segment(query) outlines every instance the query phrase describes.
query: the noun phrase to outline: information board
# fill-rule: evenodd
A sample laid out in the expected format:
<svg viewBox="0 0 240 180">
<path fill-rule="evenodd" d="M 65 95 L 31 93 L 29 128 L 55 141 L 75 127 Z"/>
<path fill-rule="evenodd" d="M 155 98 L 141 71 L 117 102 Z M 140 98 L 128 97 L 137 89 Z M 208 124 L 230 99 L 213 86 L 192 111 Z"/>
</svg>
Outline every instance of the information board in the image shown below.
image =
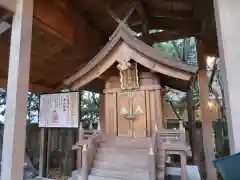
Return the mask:
<svg viewBox="0 0 240 180">
<path fill-rule="evenodd" d="M 78 128 L 79 116 L 79 93 L 77 92 L 69 92 L 65 93 L 47 94 L 40 95 L 40 103 L 39 122 L 39 127 L 66 128 Z"/>
</svg>

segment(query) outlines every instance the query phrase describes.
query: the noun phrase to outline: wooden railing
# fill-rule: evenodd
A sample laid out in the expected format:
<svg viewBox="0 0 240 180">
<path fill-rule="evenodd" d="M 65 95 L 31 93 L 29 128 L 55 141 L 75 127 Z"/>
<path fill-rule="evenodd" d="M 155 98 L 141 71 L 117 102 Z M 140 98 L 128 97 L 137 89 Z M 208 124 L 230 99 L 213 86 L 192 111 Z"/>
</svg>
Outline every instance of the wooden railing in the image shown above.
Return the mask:
<svg viewBox="0 0 240 180">
<path fill-rule="evenodd" d="M 157 160 L 156 159 L 157 155 L 158 143 L 158 137 L 157 139 L 158 133 L 158 128 L 156 124 L 154 122 L 153 124 L 152 138 L 152 142 L 149 148 L 149 170 L 150 180 L 156 180 L 156 164 Z"/>
<path fill-rule="evenodd" d="M 187 180 L 187 174 L 186 167 L 187 163 L 186 160 L 186 156 L 191 156 L 191 152 L 187 145 L 186 140 L 186 135 L 184 131 L 180 130 L 164 130 L 158 133 L 159 141 L 161 141 L 161 148 L 166 151 L 166 154 L 171 155 L 178 155 L 180 156 L 181 166 L 181 180 Z"/>
<path fill-rule="evenodd" d="M 78 142 L 74 145 L 72 146 L 72 150 L 76 150 L 77 152 L 77 169 L 81 170 L 82 168 L 82 153 L 84 144 L 88 145 L 90 140 L 92 136 L 100 131 L 100 128 L 97 129 L 99 130 L 93 129 L 87 130 L 83 129 L 82 125 L 81 123 L 79 128 L 78 135 Z"/>
<path fill-rule="evenodd" d="M 95 157 L 99 144 L 102 140 L 103 136 L 102 137 L 102 132 L 101 130 L 97 130 L 90 138 L 89 136 L 87 143 L 86 142 L 83 146 L 82 155 L 82 169 L 81 167 L 82 180 L 88 180 L 88 177 L 90 169 Z"/>
</svg>

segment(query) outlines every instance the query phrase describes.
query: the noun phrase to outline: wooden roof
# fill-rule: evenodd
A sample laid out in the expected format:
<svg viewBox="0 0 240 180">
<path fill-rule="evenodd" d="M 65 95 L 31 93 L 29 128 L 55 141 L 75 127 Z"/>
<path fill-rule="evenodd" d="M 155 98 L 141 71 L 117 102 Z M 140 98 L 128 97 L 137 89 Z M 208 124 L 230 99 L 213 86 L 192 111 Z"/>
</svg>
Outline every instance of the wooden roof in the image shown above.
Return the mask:
<svg viewBox="0 0 240 180">
<path fill-rule="evenodd" d="M 127 25 L 121 22 L 116 30 L 111 37 L 108 43 L 89 63 L 82 68 L 75 74 L 63 82 L 74 90 L 78 89 L 86 85 L 95 79 L 99 78 L 102 79 L 102 74 L 116 64 L 133 60 L 139 64 L 145 67 L 151 71 L 158 73 L 162 76 L 161 81 L 165 85 L 179 89 L 187 89 L 187 84 L 191 79 L 191 78 L 197 71 L 197 67 L 184 64 L 181 60 L 173 58 L 168 57 L 165 52 L 155 49 L 143 42 L 137 38 L 137 34 L 132 31 Z M 175 80 L 176 83 L 171 83 Z M 110 77 L 106 77 L 106 81 L 107 79 Z M 169 77 L 165 81 L 166 77 Z M 169 80 L 173 78 L 173 81 Z"/>
<path fill-rule="evenodd" d="M 106 0 L 101 1 L 95 0 L 34 0 L 34 17 L 31 64 L 30 84 L 31 90 L 38 92 L 55 91 L 64 87 L 63 81 L 77 72 L 81 67 L 89 62 L 103 47 L 108 42 L 108 38 L 116 28 L 117 24 L 108 12 L 108 6 L 119 18 L 123 18 L 132 6 L 135 0 L 120 0 L 122 1 Z M 128 20 L 128 24 L 135 32 L 143 32 L 141 39 L 149 44 L 193 36 L 200 38 L 204 41 L 206 47 L 205 52 L 211 55 L 217 55 L 217 49 L 215 25 L 212 2 L 211 0 L 140 0 L 134 12 Z M 7 81 L 10 35 L 10 29 L 0 34 L 0 87 L 6 87 Z M 0 9 L 0 19 L 11 24 L 11 17 L 6 9 Z M 162 29 L 164 31 L 146 36 L 146 32 L 151 29 Z"/>
</svg>

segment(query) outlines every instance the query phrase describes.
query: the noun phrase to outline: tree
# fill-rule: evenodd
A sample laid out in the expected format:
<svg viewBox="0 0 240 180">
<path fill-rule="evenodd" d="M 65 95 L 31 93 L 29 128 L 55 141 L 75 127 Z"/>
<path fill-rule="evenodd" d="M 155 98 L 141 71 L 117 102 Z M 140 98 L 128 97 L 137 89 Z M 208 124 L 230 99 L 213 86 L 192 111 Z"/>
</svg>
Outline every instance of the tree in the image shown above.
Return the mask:
<svg viewBox="0 0 240 180">
<path fill-rule="evenodd" d="M 0 88 L 0 115 L 4 116 L 3 115 L 5 114 L 5 110 L 6 100 L 7 93 L 6 89 L 4 89 Z"/>
<path fill-rule="evenodd" d="M 28 101 L 27 112 L 27 116 L 28 122 L 34 122 L 35 120 L 35 123 L 38 119 L 39 109 L 40 98 L 39 100 L 39 95 L 34 93 L 29 92 L 28 95 Z"/>
<path fill-rule="evenodd" d="M 196 43 L 195 38 L 188 38 L 186 39 L 182 39 L 171 41 L 161 43 L 157 43 L 153 44 L 153 48 L 162 50 L 163 51 L 170 57 L 176 57 L 180 59 L 182 61 L 188 64 L 195 65 L 197 64 L 196 59 Z"/>
<path fill-rule="evenodd" d="M 90 127 L 93 125 L 97 126 L 99 119 L 99 106 L 100 108 L 99 101 L 99 94 L 97 93 L 86 91 L 82 91 L 81 94 L 81 117 L 82 115 L 81 121 L 83 121 L 85 125 L 86 126 Z"/>
<path fill-rule="evenodd" d="M 185 39 L 181 39 L 162 43 L 157 43 L 153 44 L 153 48 L 159 49 L 165 52 L 166 52 L 167 56 L 171 57 L 175 57 L 186 64 L 195 65 L 197 64 L 196 55 L 196 43 L 195 38 L 189 38 Z M 167 87 L 165 89 L 165 97 L 166 101 L 170 104 L 177 117 L 178 117 L 184 112 L 187 107 L 186 96 L 186 94 L 180 92 L 174 89 Z M 193 98 L 194 102 L 195 105 L 199 104 L 199 91 L 196 89 L 193 94 Z M 180 97 L 178 99 L 174 99 L 171 97 L 176 96 Z"/>
<path fill-rule="evenodd" d="M 196 43 L 194 38 L 188 38 L 188 39 L 172 41 L 163 43 L 157 43 L 152 46 L 155 48 L 160 49 L 164 51 L 171 57 L 176 57 L 185 63 L 193 65 L 197 65 L 197 60 Z M 222 81 L 221 76 L 219 69 L 219 59 L 215 57 L 210 58 L 212 61 L 210 64 L 208 61 L 207 67 L 209 79 L 209 92 L 210 92 L 209 96 L 213 98 L 217 103 L 218 107 L 220 107 L 221 116 L 222 117 L 218 120 L 224 122 L 224 133 L 226 137 L 227 135 L 226 114 L 224 97 Z M 173 100 L 172 97 L 173 94 L 178 94 L 179 92 L 175 90 L 170 88 L 165 88 L 165 98 L 167 102 L 171 105 L 177 117 L 187 109 L 187 100 L 186 95 L 183 95 L 176 100 Z M 193 86 L 192 92 L 193 98 L 193 104 L 195 109 L 198 109 L 200 105 L 200 99 L 198 82 L 196 80 Z M 228 147 L 226 148 L 222 148 L 224 152 L 220 152 L 221 155 L 227 155 Z M 224 143 L 227 144 L 229 143 Z"/>
<path fill-rule="evenodd" d="M 34 122 L 32 121 L 37 121 L 38 114 L 39 102 L 39 98 L 38 94 L 33 93 L 29 92 L 28 94 L 28 98 L 27 113 L 27 119 L 29 123 Z M 0 113 L 3 117 L 5 115 L 6 105 L 7 89 L 0 88 Z"/>
</svg>

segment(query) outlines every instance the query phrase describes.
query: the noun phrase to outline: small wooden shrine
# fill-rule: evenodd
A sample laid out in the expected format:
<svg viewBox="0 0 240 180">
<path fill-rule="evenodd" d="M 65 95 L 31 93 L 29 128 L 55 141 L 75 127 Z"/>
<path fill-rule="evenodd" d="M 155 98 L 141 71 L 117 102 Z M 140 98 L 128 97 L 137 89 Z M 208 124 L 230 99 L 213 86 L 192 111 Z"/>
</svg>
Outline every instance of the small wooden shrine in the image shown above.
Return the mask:
<svg viewBox="0 0 240 180">
<path fill-rule="evenodd" d="M 104 137 L 101 130 L 96 131 L 93 136 L 85 140 L 80 135 L 78 142 L 73 148 L 79 150 L 80 155 L 78 161 L 82 165 L 78 167 L 78 171 L 72 176 L 73 180 L 78 179 L 87 180 L 91 177 L 99 178 L 100 177 L 110 178 L 111 177 L 119 177 L 129 179 L 135 179 L 164 180 L 166 176 L 165 169 L 169 155 L 175 155 L 180 156 L 181 180 L 187 180 L 186 163 L 186 157 L 192 155 L 186 141 L 186 135 L 184 129 L 181 124 L 180 130 L 167 130 L 164 114 L 164 94 L 163 87 L 167 86 L 184 91 L 188 89 L 189 85 L 198 68 L 184 64 L 178 59 L 169 58 L 164 53 L 149 46 L 138 39 L 136 34 L 125 23 L 120 23 L 118 27 L 111 37 L 108 44 L 98 53 L 94 59 L 73 76 L 66 80 L 65 83 L 75 90 L 84 87 L 102 82 L 104 83 L 103 91 L 105 99 L 105 107 L 104 115 L 100 115 L 100 121 L 101 127 L 104 131 Z M 143 160 L 140 167 L 142 174 L 133 167 L 138 167 L 140 162 L 135 160 L 140 158 Z M 125 153 L 120 152 L 124 149 Z M 140 150 L 145 149 L 145 151 Z"/>
<path fill-rule="evenodd" d="M 77 89 L 87 85 L 94 80 L 94 84 L 98 81 L 104 81 L 105 85 L 103 92 L 105 95 L 105 119 L 100 121 L 104 121 L 105 127 L 100 126 L 105 130 L 107 135 L 134 137 L 147 137 L 151 136 L 152 128 L 152 124 L 155 122 L 160 130 L 166 128 L 166 122 L 164 122 L 163 103 L 163 98 L 164 94 L 163 90 L 164 86 L 167 86 L 184 91 L 187 90 L 189 83 L 196 72 L 198 68 L 182 63 L 180 60 L 168 57 L 164 52 L 154 49 L 137 38 L 137 34 L 130 29 L 126 24 L 120 23 L 118 27 L 111 37 L 108 44 L 96 55 L 94 59 L 74 75 L 66 80 L 65 84 L 75 89 Z"/>
</svg>

